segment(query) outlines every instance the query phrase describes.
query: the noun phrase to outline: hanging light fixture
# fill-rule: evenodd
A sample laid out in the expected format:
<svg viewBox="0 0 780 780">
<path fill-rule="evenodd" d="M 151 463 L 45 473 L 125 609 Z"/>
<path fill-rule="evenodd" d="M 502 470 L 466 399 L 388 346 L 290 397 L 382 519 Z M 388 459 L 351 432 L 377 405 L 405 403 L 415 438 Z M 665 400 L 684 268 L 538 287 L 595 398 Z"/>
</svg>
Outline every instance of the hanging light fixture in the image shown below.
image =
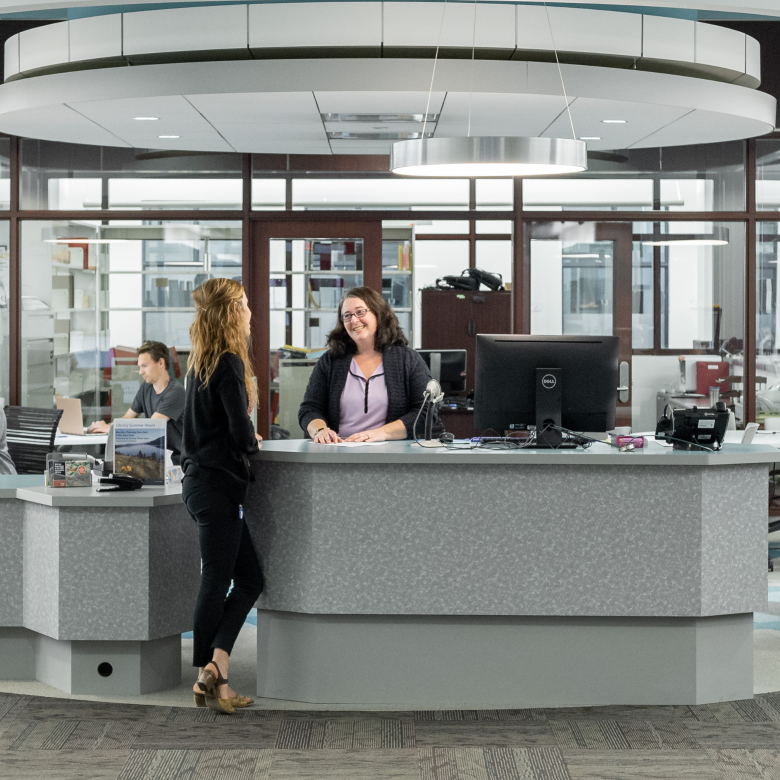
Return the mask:
<svg viewBox="0 0 780 780">
<path fill-rule="evenodd" d="M 662 233 L 656 228 L 653 233 L 635 236 L 635 240 L 640 240 L 643 245 L 650 246 L 721 246 L 729 244 L 729 229 L 714 225 L 711 232 L 693 233 L 688 234 L 682 233 Z"/>
<path fill-rule="evenodd" d="M 473 74 L 475 54 L 476 4 L 474 0 L 474 22 L 472 52 L 472 89 L 469 95 L 468 132 L 466 138 L 426 138 L 426 129 L 447 0 L 444 0 L 442 15 L 422 133 L 419 139 L 399 141 L 391 146 L 390 164 L 391 172 L 402 175 L 428 177 L 449 177 L 534 176 L 573 173 L 587 170 L 587 148 L 585 142 L 576 138 L 574 127 L 546 4 L 545 8 L 565 103 L 572 131 L 572 139 L 517 136 L 471 136 L 471 103 L 473 91 Z"/>
</svg>

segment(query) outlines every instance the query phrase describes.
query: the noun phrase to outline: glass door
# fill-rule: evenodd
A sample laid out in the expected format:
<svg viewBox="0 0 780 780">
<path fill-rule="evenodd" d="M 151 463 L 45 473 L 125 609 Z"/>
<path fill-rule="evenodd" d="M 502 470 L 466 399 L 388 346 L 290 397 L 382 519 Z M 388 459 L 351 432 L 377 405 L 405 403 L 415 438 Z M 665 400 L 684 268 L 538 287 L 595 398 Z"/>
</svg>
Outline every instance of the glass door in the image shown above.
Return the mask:
<svg viewBox="0 0 780 780">
<path fill-rule="evenodd" d="M 624 223 L 535 223 L 531 228 L 531 333 L 541 335 L 616 335 L 619 339 L 620 384 L 630 388 L 630 370 L 632 350 L 632 299 L 634 284 L 631 225 Z M 618 394 L 616 425 L 631 425 L 630 389 Z"/>
<path fill-rule="evenodd" d="M 255 226 L 256 266 L 259 273 L 253 275 L 249 288 L 251 295 L 250 305 L 255 313 L 254 360 L 261 402 L 258 407 L 258 429 L 261 434 L 273 438 L 303 438 L 304 434 L 298 423 L 298 410 L 314 367 L 326 349 L 328 335 L 337 324 L 337 308 L 347 289 L 366 285 L 381 292 L 383 287 L 382 238 L 381 223 L 324 223 L 297 221 L 293 223 L 259 223 Z"/>
</svg>

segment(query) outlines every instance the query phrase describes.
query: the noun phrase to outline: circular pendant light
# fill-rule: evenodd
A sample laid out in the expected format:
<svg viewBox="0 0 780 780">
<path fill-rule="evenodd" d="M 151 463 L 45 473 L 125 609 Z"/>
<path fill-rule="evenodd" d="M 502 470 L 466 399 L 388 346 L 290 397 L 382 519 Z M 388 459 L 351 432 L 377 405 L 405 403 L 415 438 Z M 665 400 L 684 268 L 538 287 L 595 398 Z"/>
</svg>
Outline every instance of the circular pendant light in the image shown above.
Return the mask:
<svg viewBox="0 0 780 780">
<path fill-rule="evenodd" d="M 393 173 L 412 176 L 450 177 L 535 176 L 581 172 L 587 169 L 587 148 L 585 142 L 573 139 L 512 136 L 496 136 L 492 137 L 432 138 L 401 141 L 393 144 L 391 150 L 391 169 Z"/>
</svg>

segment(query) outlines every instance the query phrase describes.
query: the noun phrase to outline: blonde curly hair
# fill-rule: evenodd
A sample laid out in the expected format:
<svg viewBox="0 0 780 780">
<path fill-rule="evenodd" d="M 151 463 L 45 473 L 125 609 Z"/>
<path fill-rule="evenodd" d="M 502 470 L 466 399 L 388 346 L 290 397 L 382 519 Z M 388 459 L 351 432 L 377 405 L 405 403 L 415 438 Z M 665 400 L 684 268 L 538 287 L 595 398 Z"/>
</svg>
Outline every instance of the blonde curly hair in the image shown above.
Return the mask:
<svg viewBox="0 0 780 780">
<path fill-rule="evenodd" d="M 208 384 L 221 356 L 226 353 L 233 353 L 243 360 L 246 390 L 252 404 L 257 404 L 257 394 L 252 380 L 253 372 L 250 355 L 250 338 L 245 335 L 245 327 L 242 312 L 243 286 L 234 280 L 226 278 L 214 278 L 206 281 L 191 293 L 196 307 L 196 316 L 189 330 L 192 346 L 187 369 L 200 379 L 204 386 Z"/>
</svg>

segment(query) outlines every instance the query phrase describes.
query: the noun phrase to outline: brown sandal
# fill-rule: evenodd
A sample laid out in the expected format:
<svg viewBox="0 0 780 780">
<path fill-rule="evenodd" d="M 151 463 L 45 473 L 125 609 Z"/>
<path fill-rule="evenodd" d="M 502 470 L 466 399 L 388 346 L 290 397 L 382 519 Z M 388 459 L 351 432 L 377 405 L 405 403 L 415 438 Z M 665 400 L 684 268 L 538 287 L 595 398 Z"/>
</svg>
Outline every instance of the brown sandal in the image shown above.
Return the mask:
<svg viewBox="0 0 780 780">
<path fill-rule="evenodd" d="M 229 714 L 234 713 L 234 707 L 231 698 L 222 699 L 217 696 L 216 691 L 217 687 L 226 684 L 227 680 L 223 678 L 217 664 L 213 660 L 209 663 L 218 671 L 216 676 L 209 670 L 205 667 L 198 679 L 198 685 L 204 692 L 205 705 L 209 708 L 218 712 Z"/>
</svg>

